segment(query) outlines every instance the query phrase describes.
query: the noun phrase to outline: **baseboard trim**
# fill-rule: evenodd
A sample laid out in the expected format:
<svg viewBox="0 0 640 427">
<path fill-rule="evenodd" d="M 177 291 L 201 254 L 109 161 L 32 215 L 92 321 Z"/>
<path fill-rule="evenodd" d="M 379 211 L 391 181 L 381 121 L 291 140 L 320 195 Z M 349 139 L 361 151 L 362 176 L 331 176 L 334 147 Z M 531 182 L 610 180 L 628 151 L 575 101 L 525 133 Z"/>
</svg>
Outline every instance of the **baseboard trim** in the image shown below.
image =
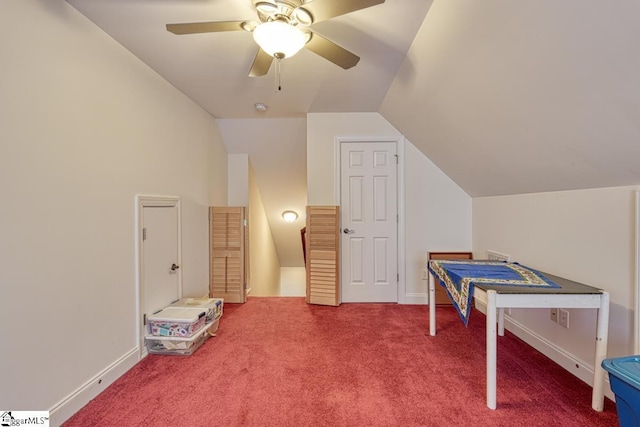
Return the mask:
<svg viewBox="0 0 640 427">
<path fill-rule="evenodd" d="M 53 427 L 59 426 L 73 415 L 104 390 L 127 371 L 137 364 L 140 359 L 140 349 L 136 346 L 124 355 L 80 387 L 75 391 L 49 409 L 50 415 L 50 425 Z"/>
<path fill-rule="evenodd" d="M 402 301 L 399 301 L 400 304 L 411 305 L 426 305 L 428 301 L 428 295 L 425 293 L 406 293 Z"/>
<path fill-rule="evenodd" d="M 593 375 L 594 369 L 593 365 L 584 361 L 541 336 L 513 318 L 505 314 L 505 328 L 541 353 L 548 357 L 569 372 L 593 388 Z M 605 396 L 614 401 L 615 399 L 607 377 L 605 384 Z M 486 305 L 476 302 L 475 307 L 486 315 Z"/>
</svg>

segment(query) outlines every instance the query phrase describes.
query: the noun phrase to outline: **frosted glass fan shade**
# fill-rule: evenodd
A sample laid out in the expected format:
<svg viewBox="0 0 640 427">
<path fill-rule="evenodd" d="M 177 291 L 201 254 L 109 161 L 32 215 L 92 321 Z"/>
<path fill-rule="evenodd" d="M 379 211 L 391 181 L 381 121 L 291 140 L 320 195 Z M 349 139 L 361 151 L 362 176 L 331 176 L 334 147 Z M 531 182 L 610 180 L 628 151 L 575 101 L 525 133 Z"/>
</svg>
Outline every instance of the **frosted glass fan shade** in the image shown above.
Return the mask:
<svg viewBox="0 0 640 427">
<path fill-rule="evenodd" d="M 270 55 L 276 57 L 281 56 L 287 58 L 296 54 L 306 44 L 306 38 L 303 32 L 294 26 L 280 21 L 270 21 L 259 25 L 253 32 L 254 39 L 261 49 Z"/>
</svg>

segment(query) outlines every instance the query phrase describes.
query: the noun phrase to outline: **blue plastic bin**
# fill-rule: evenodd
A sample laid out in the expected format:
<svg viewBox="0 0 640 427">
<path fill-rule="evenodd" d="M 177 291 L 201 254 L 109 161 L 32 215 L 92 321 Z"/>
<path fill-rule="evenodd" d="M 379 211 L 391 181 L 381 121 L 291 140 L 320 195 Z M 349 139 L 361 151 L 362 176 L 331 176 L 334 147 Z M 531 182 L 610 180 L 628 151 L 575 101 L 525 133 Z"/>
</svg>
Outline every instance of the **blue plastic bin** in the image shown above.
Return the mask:
<svg viewBox="0 0 640 427">
<path fill-rule="evenodd" d="M 640 426 L 640 355 L 603 360 L 602 367 L 608 371 L 612 391 L 615 393 L 617 410 L 620 427 L 636 427 Z"/>
</svg>

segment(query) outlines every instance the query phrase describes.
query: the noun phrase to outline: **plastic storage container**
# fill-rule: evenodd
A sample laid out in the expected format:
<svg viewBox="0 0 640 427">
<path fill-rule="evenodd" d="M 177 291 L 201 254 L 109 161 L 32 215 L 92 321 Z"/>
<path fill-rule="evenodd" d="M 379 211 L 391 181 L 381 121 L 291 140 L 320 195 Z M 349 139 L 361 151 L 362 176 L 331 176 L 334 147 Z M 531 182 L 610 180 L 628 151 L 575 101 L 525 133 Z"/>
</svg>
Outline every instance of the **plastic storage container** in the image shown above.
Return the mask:
<svg viewBox="0 0 640 427">
<path fill-rule="evenodd" d="M 200 332 L 189 338 L 176 338 L 153 336 L 148 336 L 145 338 L 149 354 L 178 355 L 190 355 L 194 352 L 206 341 L 209 336 L 203 329 Z"/>
<path fill-rule="evenodd" d="M 617 410 L 620 427 L 635 427 L 640 426 L 640 355 L 603 360 L 602 367 L 609 372 L 609 377 L 612 391 L 615 393 Z"/>
<path fill-rule="evenodd" d="M 183 298 L 171 304 L 170 307 L 179 307 L 198 308 L 206 311 L 206 322 L 208 323 L 220 318 L 223 313 L 223 299 L 217 298 Z"/>
<path fill-rule="evenodd" d="M 174 337 L 191 337 L 205 325 L 206 315 L 206 311 L 198 308 L 176 307 L 168 307 L 147 317 L 148 332 L 153 336 Z"/>
</svg>

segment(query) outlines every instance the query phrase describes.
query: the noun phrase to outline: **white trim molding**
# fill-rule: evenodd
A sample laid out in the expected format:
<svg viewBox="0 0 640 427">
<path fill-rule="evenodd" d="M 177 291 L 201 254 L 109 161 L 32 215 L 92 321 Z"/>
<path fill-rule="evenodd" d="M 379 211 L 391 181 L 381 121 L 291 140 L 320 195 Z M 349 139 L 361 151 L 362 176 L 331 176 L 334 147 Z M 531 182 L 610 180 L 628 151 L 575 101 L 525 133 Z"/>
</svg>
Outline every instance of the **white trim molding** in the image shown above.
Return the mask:
<svg viewBox="0 0 640 427">
<path fill-rule="evenodd" d="M 397 240 L 397 267 L 398 277 L 397 302 L 400 304 L 415 304 L 414 299 L 406 294 L 406 244 L 405 229 L 406 225 L 405 214 L 405 140 L 403 135 L 397 135 L 386 137 L 334 137 L 334 186 L 335 204 L 339 207 L 341 198 L 341 190 L 340 186 L 341 180 L 340 170 L 341 160 L 341 144 L 351 142 L 369 143 L 384 142 L 392 142 L 396 144 L 396 152 L 398 156 L 397 181 L 397 211 L 398 217 Z"/>
<path fill-rule="evenodd" d="M 59 426 L 67 420 L 119 378 L 139 362 L 139 348 L 136 346 L 106 368 L 85 383 L 76 390 L 49 409 L 50 415 L 49 421 L 51 426 Z"/>
</svg>

